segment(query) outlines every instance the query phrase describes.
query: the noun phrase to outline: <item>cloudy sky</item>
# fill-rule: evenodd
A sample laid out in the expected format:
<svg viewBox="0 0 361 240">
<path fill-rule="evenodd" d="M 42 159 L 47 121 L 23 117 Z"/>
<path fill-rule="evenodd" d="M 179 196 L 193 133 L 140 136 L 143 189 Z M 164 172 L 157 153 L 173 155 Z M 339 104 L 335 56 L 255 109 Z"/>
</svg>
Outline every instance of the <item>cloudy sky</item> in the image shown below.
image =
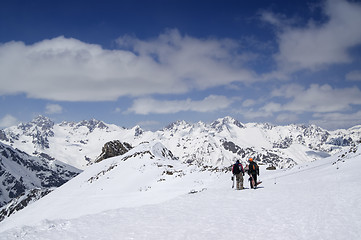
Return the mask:
<svg viewBox="0 0 361 240">
<path fill-rule="evenodd" d="M 253 1 L 223 0 L 180 0 L 70 1 L 38 1 L 2 0 L 0 10 L 0 129 L 31 120 L 39 114 L 47 116 L 56 122 L 67 121 L 79 121 L 93 118 L 126 127 L 140 126 L 150 130 L 160 129 L 177 120 L 210 122 L 220 117 L 231 116 L 242 122 L 267 122 L 279 125 L 294 123 L 315 124 L 329 130 L 352 127 L 361 123 L 361 1 L 331 0 L 274 1 L 262 0 Z"/>
</svg>

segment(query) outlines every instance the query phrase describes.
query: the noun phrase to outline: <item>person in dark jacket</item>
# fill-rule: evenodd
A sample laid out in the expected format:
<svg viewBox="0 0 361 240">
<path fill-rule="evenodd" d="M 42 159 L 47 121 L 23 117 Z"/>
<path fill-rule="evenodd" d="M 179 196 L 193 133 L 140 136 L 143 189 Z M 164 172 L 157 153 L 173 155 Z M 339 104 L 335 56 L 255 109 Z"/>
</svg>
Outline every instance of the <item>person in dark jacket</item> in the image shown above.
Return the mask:
<svg viewBox="0 0 361 240">
<path fill-rule="evenodd" d="M 236 179 L 236 188 L 237 190 L 241 190 L 245 188 L 243 186 L 243 182 L 244 170 L 242 164 L 241 164 L 238 159 L 234 165 L 233 164 L 232 171 L 233 175 L 235 175 Z"/>
<path fill-rule="evenodd" d="M 256 188 L 257 184 L 257 177 L 259 174 L 259 167 L 253 160 L 253 158 L 249 158 L 248 173 L 250 177 L 250 187 L 252 188 Z"/>
</svg>

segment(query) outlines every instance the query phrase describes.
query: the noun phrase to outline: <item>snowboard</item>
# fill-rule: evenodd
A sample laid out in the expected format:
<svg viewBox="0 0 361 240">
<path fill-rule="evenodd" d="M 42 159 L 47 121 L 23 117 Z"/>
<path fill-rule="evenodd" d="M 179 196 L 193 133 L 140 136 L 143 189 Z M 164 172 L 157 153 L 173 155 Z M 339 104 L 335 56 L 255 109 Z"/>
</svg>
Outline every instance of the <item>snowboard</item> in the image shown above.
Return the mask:
<svg viewBox="0 0 361 240">
<path fill-rule="evenodd" d="M 250 180 L 252 182 L 252 186 L 258 187 L 257 186 L 262 183 L 262 181 L 258 181 L 255 185 L 255 183 L 254 179 L 251 175 Z"/>
</svg>

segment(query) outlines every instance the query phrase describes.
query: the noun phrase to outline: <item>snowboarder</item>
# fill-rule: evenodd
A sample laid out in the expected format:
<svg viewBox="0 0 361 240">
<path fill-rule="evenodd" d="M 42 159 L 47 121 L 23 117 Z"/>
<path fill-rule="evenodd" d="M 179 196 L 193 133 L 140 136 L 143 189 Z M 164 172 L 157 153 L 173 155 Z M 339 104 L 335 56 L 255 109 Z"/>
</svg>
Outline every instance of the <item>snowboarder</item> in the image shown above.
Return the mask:
<svg viewBox="0 0 361 240">
<path fill-rule="evenodd" d="M 234 165 L 233 164 L 232 171 L 233 175 L 235 175 L 236 179 L 236 188 L 237 190 L 241 190 L 245 187 L 243 187 L 243 182 L 244 170 L 242 164 L 241 164 L 238 159 Z"/>
<path fill-rule="evenodd" d="M 257 177 L 259 174 L 259 167 L 253 160 L 253 158 L 249 158 L 248 173 L 250 177 L 249 179 L 250 181 L 250 187 L 252 188 L 256 188 L 257 184 Z"/>
</svg>

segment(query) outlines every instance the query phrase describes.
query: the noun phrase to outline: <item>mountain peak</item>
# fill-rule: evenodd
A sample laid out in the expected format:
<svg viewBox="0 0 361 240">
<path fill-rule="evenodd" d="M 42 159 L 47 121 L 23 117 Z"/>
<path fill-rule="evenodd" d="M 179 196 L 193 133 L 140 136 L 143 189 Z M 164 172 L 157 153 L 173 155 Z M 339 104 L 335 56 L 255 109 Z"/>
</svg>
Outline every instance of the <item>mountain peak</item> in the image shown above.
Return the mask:
<svg viewBox="0 0 361 240">
<path fill-rule="evenodd" d="M 216 129 L 220 131 L 222 130 L 224 126 L 234 125 L 240 128 L 244 128 L 243 124 L 242 124 L 237 120 L 229 116 L 225 116 L 227 117 L 217 119 L 217 120 L 211 123 L 211 127 Z"/>
<path fill-rule="evenodd" d="M 136 125 L 130 129 L 133 131 L 134 131 L 134 137 L 140 137 L 144 132 L 144 130 L 138 125 Z"/>
<path fill-rule="evenodd" d="M 165 127 L 166 130 L 170 130 L 181 126 L 187 126 L 190 124 L 183 120 L 178 120 L 174 122 Z"/>
<path fill-rule="evenodd" d="M 39 146 L 43 149 L 45 148 L 49 148 L 49 144 L 48 137 L 50 137 L 54 136 L 53 128 L 55 123 L 51 120 L 48 118 L 41 115 L 39 115 L 30 122 L 26 123 L 23 123 L 19 124 L 17 128 L 22 132 L 14 138 L 19 138 L 19 135 L 32 137 L 32 143 Z"/>
<path fill-rule="evenodd" d="M 108 127 L 105 123 L 99 120 L 93 119 L 89 119 L 91 120 L 84 120 L 80 122 L 75 126 L 79 127 L 84 126 L 88 128 L 90 132 L 95 131 L 93 130 L 97 128 L 102 129 L 107 129 Z"/>
<path fill-rule="evenodd" d="M 43 130 L 51 129 L 54 125 L 54 123 L 50 118 L 40 115 L 39 115 L 33 119 L 29 124 L 34 125 L 42 129 Z"/>
</svg>

